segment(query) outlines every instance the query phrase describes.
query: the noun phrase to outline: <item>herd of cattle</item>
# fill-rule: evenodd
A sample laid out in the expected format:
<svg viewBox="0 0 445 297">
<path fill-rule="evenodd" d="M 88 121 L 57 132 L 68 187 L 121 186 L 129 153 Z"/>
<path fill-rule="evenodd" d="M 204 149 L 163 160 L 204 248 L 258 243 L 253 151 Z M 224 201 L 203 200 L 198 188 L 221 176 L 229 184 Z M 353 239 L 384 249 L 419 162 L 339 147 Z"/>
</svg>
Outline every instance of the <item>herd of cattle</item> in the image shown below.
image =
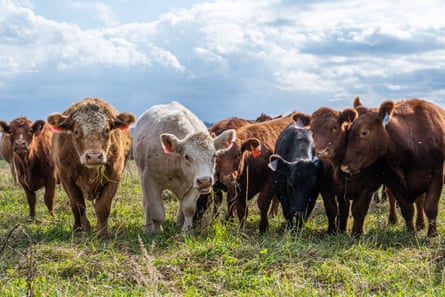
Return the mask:
<svg viewBox="0 0 445 297">
<path fill-rule="evenodd" d="M 328 233 L 346 232 L 350 213 L 353 218 L 352 235 L 363 234 L 364 221 L 374 192 L 383 185 L 388 195 L 390 204 L 390 223 L 395 223 L 397 219 L 395 204 L 398 203 L 408 231 L 425 228 L 424 213 L 428 220 L 428 236 L 437 236 L 436 219 L 444 179 L 445 133 L 445 111 L 435 104 L 422 100 L 384 101 L 379 108 L 365 108 L 357 96 L 351 107 L 340 112 L 323 106 L 309 115 L 298 112 L 273 118 L 263 114 L 255 121 L 232 118 L 221 120 L 208 129 L 193 113 L 177 102 L 152 106 L 138 118 L 128 112 L 119 112 L 105 101 L 90 97 L 74 103 L 63 112 L 50 114 L 46 121 L 40 120 L 33 122 L 25 117 L 16 118 L 9 123 L 0 121 L 2 136 L 2 156 L 10 165 L 12 176 L 25 192 L 29 206 L 29 215 L 35 217 L 36 191 L 45 187 L 44 200 L 50 214 L 54 216 L 54 197 L 56 184 L 60 183 L 68 196 L 74 219 L 73 230 L 91 231 L 91 226 L 86 215 L 86 200 L 94 201 L 97 237 L 109 238 L 108 223 L 112 199 L 115 195 L 132 147 L 142 189 L 146 233 L 162 231 L 165 214 L 161 193 L 168 188 L 179 200 L 176 223 L 186 234 L 195 221 L 200 219 L 212 199 L 221 204 L 223 192 L 227 193 L 227 219 L 238 218 L 243 228 L 248 214 L 247 201 L 256 196 L 260 213 L 259 229 L 262 234 L 267 230 L 269 209 L 276 210 L 280 204 L 289 228 L 300 228 L 310 216 L 318 196 L 322 197 L 328 221 Z M 136 122 L 132 139 L 129 126 Z M 416 206 L 417 220 L 414 226 L 414 202 Z"/>
</svg>

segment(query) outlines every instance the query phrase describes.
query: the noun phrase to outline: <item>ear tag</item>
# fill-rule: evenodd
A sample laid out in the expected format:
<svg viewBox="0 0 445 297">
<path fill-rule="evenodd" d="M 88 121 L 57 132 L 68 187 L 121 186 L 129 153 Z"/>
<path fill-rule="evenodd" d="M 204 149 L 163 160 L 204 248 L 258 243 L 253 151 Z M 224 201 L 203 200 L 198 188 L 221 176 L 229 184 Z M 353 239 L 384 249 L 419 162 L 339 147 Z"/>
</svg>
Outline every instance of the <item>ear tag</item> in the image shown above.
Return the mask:
<svg viewBox="0 0 445 297">
<path fill-rule="evenodd" d="M 384 117 L 383 122 L 385 126 L 390 122 L 390 117 L 388 113 L 386 112 Z"/>
<path fill-rule="evenodd" d="M 128 131 L 129 129 L 129 125 L 125 125 L 127 126 L 122 126 L 118 127 L 119 130 L 124 131 Z"/>
<path fill-rule="evenodd" d="M 60 133 L 64 131 L 62 129 L 55 126 L 56 125 L 51 125 L 50 127 L 52 132 L 55 133 Z"/>
<path fill-rule="evenodd" d="M 261 145 L 260 145 L 252 151 L 252 155 L 254 159 L 255 158 L 258 157 L 261 153 Z"/>
</svg>

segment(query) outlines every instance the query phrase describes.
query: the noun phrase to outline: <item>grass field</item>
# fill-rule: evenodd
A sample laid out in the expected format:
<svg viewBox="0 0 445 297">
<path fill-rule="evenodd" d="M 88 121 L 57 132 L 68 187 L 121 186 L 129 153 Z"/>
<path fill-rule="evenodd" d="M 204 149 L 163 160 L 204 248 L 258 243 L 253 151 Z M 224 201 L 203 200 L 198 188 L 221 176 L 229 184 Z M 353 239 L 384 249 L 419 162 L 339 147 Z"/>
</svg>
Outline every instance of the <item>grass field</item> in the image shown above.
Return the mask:
<svg viewBox="0 0 445 297">
<path fill-rule="evenodd" d="M 237 223 L 225 223 L 224 213 L 212 220 L 208 215 L 187 237 L 183 237 L 174 223 L 177 205 L 174 199 L 165 196 L 167 217 L 162 234 L 147 236 L 143 234 L 144 219 L 139 181 L 133 161 L 127 168 L 118 193 L 114 200 L 109 222 L 112 238 L 106 241 L 98 241 L 93 234 L 73 233 L 71 229 L 73 218 L 64 191 L 59 187 L 56 194 L 57 205 L 55 218 L 50 217 L 43 202 L 43 192 L 39 192 L 36 220 L 28 218 L 28 208 L 23 190 L 14 185 L 6 163 L 0 161 L 0 245 L 0 283 L 0 296 L 445 296 L 445 203 L 442 198 L 438 223 L 439 237 L 428 239 L 424 230 L 416 234 L 406 233 L 402 217 L 397 226 L 387 226 L 388 204 L 372 202 L 365 224 L 366 233 L 359 240 L 347 235 L 326 235 L 327 221 L 320 197 L 309 222 L 299 234 L 291 233 L 284 229 L 282 215 L 271 217 L 269 232 L 260 236 L 257 228 L 259 217 L 255 200 L 249 204 L 250 213 L 246 230 L 240 231 Z M 89 203 L 87 212 L 91 222 L 95 224 L 93 208 Z"/>
</svg>

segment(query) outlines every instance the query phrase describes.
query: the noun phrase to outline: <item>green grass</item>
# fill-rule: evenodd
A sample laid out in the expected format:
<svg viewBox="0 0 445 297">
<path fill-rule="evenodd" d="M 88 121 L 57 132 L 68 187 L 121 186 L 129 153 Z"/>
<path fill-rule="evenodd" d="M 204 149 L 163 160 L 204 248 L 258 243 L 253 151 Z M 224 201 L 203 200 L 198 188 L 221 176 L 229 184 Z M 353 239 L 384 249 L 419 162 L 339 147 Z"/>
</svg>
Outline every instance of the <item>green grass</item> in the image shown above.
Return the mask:
<svg viewBox="0 0 445 297">
<path fill-rule="evenodd" d="M 320 198 L 310 220 L 300 234 L 290 233 L 284 229 L 281 214 L 270 218 L 270 228 L 266 234 L 258 235 L 259 214 L 255 201 L 249 203 L 250 214 L 244 231 L 239 230 L 238 223 L 225 223 L 223 213 L 217 218 L 206 218 L 185 238 L 174 224 L 177 202 L 166 195 L 165 204 L 167 213 L 163 233 L 149 236 L 143 234 L 144 219 L 139 182 L 134 163 L 130 162 L 113 203 L 109 222 L 112 238 L 106 241 L 98 241 L 93 234 L 71 232 L 73 219 L 65 193 L 58 187 L 56 195 L 57 205 L 55 218 L 50 217 L 43 202 L 43 192 L 39 192 L 36 220 L 28 219 L 28 208 L 23 190 L 13 184 L 7 164 L 2 161 L 0 165 L 0 244 L 5 247 L 0 256 L 0 296 L 445 296 L 445 223 L 443 211 L 445 202 L 441 201 L 438 223 L 439 237 L 428 239 L 425 231 L 412 234 L 405 231 L 403 220 L 396 226 L 387 226 L 388 204 L 372 202 L 365 226 L 366 232 L 359 240 L 345 234 L 334 236 L 326 235 L 327 221 Z M 95 225 L 95 218 L 92 205 L 88 205 L 88 216 Z"/>
</svg>

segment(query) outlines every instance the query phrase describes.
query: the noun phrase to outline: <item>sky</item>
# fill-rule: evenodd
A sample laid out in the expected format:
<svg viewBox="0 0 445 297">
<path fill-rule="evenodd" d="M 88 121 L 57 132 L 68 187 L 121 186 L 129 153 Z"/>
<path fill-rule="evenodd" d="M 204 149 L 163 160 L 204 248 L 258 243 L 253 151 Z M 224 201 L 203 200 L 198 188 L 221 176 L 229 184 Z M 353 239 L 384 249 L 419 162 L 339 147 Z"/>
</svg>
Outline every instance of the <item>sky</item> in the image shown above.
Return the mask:
<svg viewBox="0 0 445 297">
<path fill-rule="evenodd" d="M 322 105 L 339 110 L 352 106 L 353 97 L 360 96 L 363 105 L 377 108 L 385 99 L 400 100 L 410 98 L 421 98 L 445 106 L 445 1 L 377 0 L 370 1 L 300 0 L 218 0 L 214 1 L 162 0 L 128 1 L 124 0 L 88 1 L 64 0 L 0 0 L 0 120 L 10 121 L 19 116 L 27 116 L 30 120 L 44 119 L 53 112 L 62 112 L 71 104 L 87 97 L 98 97 L 110 103 L 120 111 L 130 111 L 138 117 L 152 105 L 167 103 L 174 100 L 182 103 L 207 124 L 232 116 L 255 120 L 262 112 L 273 116 L 299 111 L 310 114 Z"/>
</svg>

